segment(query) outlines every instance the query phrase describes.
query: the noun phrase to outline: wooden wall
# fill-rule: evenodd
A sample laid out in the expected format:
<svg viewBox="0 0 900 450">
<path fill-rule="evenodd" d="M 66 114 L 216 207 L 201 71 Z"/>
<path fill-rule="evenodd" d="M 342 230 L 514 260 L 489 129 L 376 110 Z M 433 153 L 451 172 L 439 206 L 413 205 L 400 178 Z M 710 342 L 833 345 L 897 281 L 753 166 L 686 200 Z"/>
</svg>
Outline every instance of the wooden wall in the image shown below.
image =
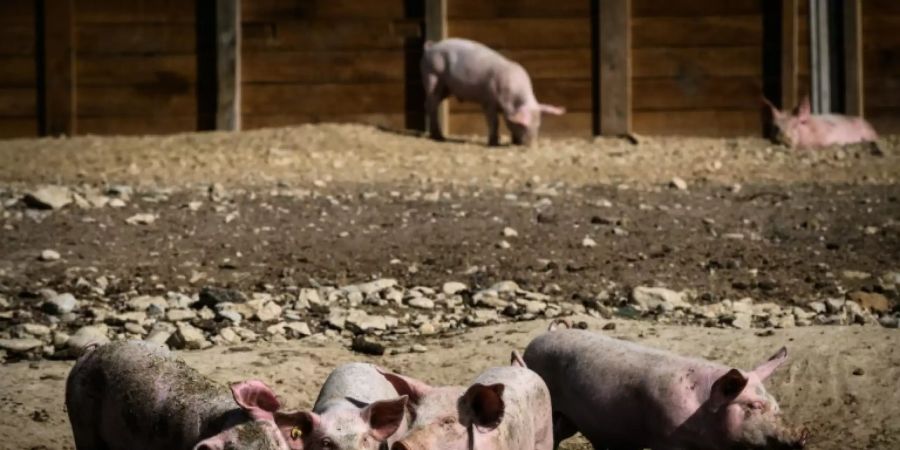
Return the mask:
<svg viewBox="0 0 900 450">
<path fill-rule="evenodd" d="M 448 36 L 473 39 L 496 49 L 506 56 L 522 64 L 531 76 L 536 96 L 540 102 L 567 107 L 568 113 L 560 117 L 545 117 L 542 122 L 541 134 L 546 135 L 590 135 L 592 131 L 592 81 L 591 2 L 587 0 L 448 0 Z M 451 101 L 450 133 L 465 133 L 486 134 L 487 130 L 485 119 L 478 104 L 460 103 L 455 99 Z"/>
<path fill-rule="evenodd" d="M 642 134 L 659 134 L 725 136 L 759 135 L 762 128 L 759 97 L 762 91 L 763 59 L 763 6 L 761 0 L 734 0 L 715 2 L 704 0 L 632 0 L 633 127 L 635 132 Z"/>
<path fill-rule="evenodd" d="M 863 16 L 864 100 L 865 114 L 879 133 L 900 133 L 900 1 L 892 0 L 863 0 Z"/>
<path fill-rule="evenodd" d="M 407 15 L 415 15 L 416 11 L 406 11 L 404 0 L 244 0 L 242 4 L 243 37 L 242 68 L 243 122 L 245 128 L 252 128 L 321 122 L 361 122 L 404 129 L 408 102 L 409 107 L 420 113 L 424 109 L 418 72 L 418 61 L 422 43 L 413 43 L 421 35 L 421 11 L 418 19 L 405 20 Z M 414 77 L 407 77 L 410 60 L 415 66 Z M 407 89 L 406 78 L 416 87 Z M 408 61 L 407 46 L 413 57 Z"/>
<path fill-rule="evenodd" d="M 35 5 L 33 0 L 2 0 L 0 4 L 0 138 L 36 136 L 38 131 L 37 84 L 37 74 L 35 56 L 36 46 Z"/>
</svg>

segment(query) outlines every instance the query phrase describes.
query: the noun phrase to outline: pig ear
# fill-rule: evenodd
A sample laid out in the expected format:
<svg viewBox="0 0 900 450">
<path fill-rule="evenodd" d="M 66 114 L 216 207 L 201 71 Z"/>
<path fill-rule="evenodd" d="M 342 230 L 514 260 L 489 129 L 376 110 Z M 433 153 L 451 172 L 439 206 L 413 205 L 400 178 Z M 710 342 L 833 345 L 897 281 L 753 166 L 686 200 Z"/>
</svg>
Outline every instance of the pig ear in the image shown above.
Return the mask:
<svg viewBox="0 0 900 450">
<path fill-rule="evenodd" d="M 290 449 L 293 450 L 302 450 L 303 446 L 302 441 L 303 436 L 309 434 L 318 422 L 318 418 L 314 413 L 308 412 L 295 412 L 293 413 L 275 413 L 274 416 L 275 421 Z"/>
<path fill-rule="evenodd" d="M 529 109 L 525 107 L 519 107 L 514 113 L 508 120 L 513 123 L 515 123 L 526 127 L 530 125 L 531 119 L 531 113 Z"/>
<path fill-rule="evenodd" d="M 395 399 L 385 400 L 375 402 L 369 405 L 361 411 L 362 418 L 369 423 L 371 430 L 371 434 L 377 441 L 384 441 L 396 432 L 405 416 L 406 408 L 408 400 L 408 396 L 404 395 Z"/>
<path fill-rule="evenodd" d="M 711 410 L 715 412 L 738 396 L 748 383 L 748 379 L 737 369 L 731 369 L 725 374 L 713 383 L 708 403 Z"/>
<path fill-rule="evenodd" d="M 511 364 L 512 366 L 516 366 L 524 368 L 528 368 L 524 360 L 517 350 L 513 350 L 511 354 Z"/>
<path fill-rule="evenodd" d="M 539 107 L 541 112 L 544 113 L 558 116 L 566 113 L 566 108 L 552 105 L 544 104 L 540 104 Z"/>
<path fill-rule="evenodd" d="M 472 422 L 475 426 L 491 429 L 496 428 L 502 421 L 505 409 L 505 403 L 501 397 L 506 387 L 502 384 L 485 385 L 476 383 L 469 388 L 461 399 L 461 405 L 471 414 Z"/>
<path fill-rule="evenodd" d="M 769 107 L 774 118 L 780 118 L 783 114 L 779 109 L 774 106 L 766 97 L 762 97 L 762 99 L 763 103 Z"/>
<path fill-rule="evenodd" d="M 225 438 L 221 434 L 213 436 L 198 443 L 193 447 L 193 450 L 224 450 L 225 446 Z"/>
<path fill-rule="evenodd" d="M 258 420 L 265 419 L 271 419 L 273 414 L 280 408 L 280 404 L 272 390 L 260 380 L 250 380 L 242 382 L 231 384 L 231 389 L 235 402 L 243 409 L 254 419 Z"/>
<path fill-rule="evenodd" d="M 409 401 L 413 403 L 417 403 L 434 388 L 425 383 L 410 377 L 404 376 L 387 371 L 379 367 L 375 368 L 392 384 L 399 395 L 409 397 Z"/>
<path fill-rule="evenodd" d="M 811 113 L 811 106 L 809 96 L 804 96 L 797 108 L 796 114 L 798 118 L 802 121 L 806 120 L 810 117 Z"/>
<path fill-rule="evenodd" d="M 772 356 L 765 362 L 756 367 L 753 372 L 761 381 L 767 378 L 781 365 L 786 361 L 788 356 L 786 348 L 782 347 Z"/>
</svg>

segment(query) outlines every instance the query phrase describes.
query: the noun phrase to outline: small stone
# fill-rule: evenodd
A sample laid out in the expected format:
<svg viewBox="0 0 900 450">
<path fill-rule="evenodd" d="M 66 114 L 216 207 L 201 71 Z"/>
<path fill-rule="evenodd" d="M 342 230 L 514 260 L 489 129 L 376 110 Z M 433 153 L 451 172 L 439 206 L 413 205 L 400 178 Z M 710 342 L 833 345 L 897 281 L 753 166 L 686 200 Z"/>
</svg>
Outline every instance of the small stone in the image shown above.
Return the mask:
<svg viewBox="0 0 900 450">
<path fill-rule="evenodd" d="M 371 294 L 380 292 L 389 288 L 395 287 L 397 284 L 397 279 L 384 278 L 365 283 L 360 284 L 356 286 L 359 292 L 365 296 Z"/>
<path fill-rule="evenodd" d="M 208 286 L 202 288 L 199 293 L 197 304 L 191 305 L 198 308 L 204 306 L 213 307 L 220 303 L 243 303 L 248 301 L 242 292 L 231 289 Z"/>
<path fill-rule="evenodd" d="M 171 322 L 179 322 L 184 321 L 191 320 L 197 317 L 196 312 L 190 309 L 169 309 L 166 313 L 166 319 Z"/>
<path fill-rule="evenodd" d="M 745 313 L 736 313 L 732 322 L 732 326 L 739 329 L 747 329 L 751 328 L 752 324 L 752 315 Z"/>
<path fill-rule="evenodd" d="M 39 259 L 43 261 L 55 261 L 60 259 L 61 255 L 57 251 L 50 249 L 46 249 L 41 252 Z"/>
<path fill-rule="evenodd" d="M 508 280 L 504 281 L 501 281 L 492 285 L 490 289 L 499 293 L 513 293 L 519 291 L 520 289 L 518 285 L 515 281 Z"/>
<path fill-rule="evenodd" d="M 505 227 L 502 232 L 503 237 L 510 238 L 518 237 L 518 232 L 514 229 L 510 227 Z"/>
<path fill-rule="evenodd" d="M 271 321 L 276 319 L 280 316 L 282 312 L 282 308 L 276 303 L 272 301 L 267 301 L 260 306 L 255 312 L 254 316 L 261 322 L 266 322 Z"/>
<path fill-rule="evenodd" d="M 50 328 L 44 325 L 35 323 L 27 323 L 22 325 L 22 330 L 26 333 L 32 336 L 40 337 L 49 335 L 51 332 Z"/>
<path fill-rule="evenodd" d="M 511 244 L 507 241 L 505 240 L 501 240 L 496 244 L 497 248 L 502 249 L 509 249 L 511 248 Z"/>
<path fill-rule="evenodd" d="M 64 348 L 66 345 L 66 343 L 70 337 L 68 334 L 60 331 L 54 331 L 52 335 L 52 341 L 53 345 L 57 348 Z"/>
<path fill-rule="evenodd" d="M 378 315 L 370 315 L 366 312 L 361 310 L 351 310 L 345 321 L 346 327 L 354 331 L 361 332 L 365 332 L 374 330 L 383 331 L 388 329 L 389 327 L 396 326 L 396 319 Z"/>
<path fill-rule="evenodd" d="M 167 345 L 166 343 L 170 340 L 175 330 L 174 326 L 168 323 L 162 322 L 158 322 L 151 330 L 147 337 L 143 340 L 158 345 Z"/>
<path fill-rule="evenodd" d="M 428 349 L 426 346 L 419 344 L 415 344 L 411 346 L 411 351 L 414 353 L 424 353 L 428 351 Z"/>
<path fill-rule="evenodd" d="M 42 310 L 49 314 L 57 315 L 61 315 L 69 313 L 73 311 L 77 305 L 77 300 L 71 293 L 63 293 L 50 298 L 42 304 Z"/>
<path fill-rule="evenodd" d="M 453 281 L 449 281 L 444 283 L 442 287 L 442 292 L 447 295 L 455 295 L 468 289 L 468 287 L 465 283 Z"/>
<path fill-rule="evenodd" d="M 853 270 L 844 270 L 842 273 L 843 278 L 851 280 L 865 280 L 871 278 L 871 274 L 866 272 L 859 271 Z"/>
<path fill-rule="evenodd" d="M 133 322 L 125 322 L 124 328 L 127 332 L 138 335 L 142 336 L 146 331 L 143 326 L 137 323 Z"/>
<path fill-rule="evenodd" d="M 235 332 L 233 328 L 229 327 L 225 327 L 219 331 L 219 336 L 224 343 L 229 344 L 236 344 L 241 342 L 241 337 Z"/>
<path fill-rule="evenodd" d="M 597 244 L 595 240 L 588 236 L 585 236 L 582 241 L 581 243 L 582 247 L 589 248 L 597 247 L 596 246 Z"/>
<path fill-rule="evenodd" d="M 303 322 L 290 322 L 285 325 L 286 329 L 293 331 L 296 336 L 300 337 L 304 337 L 312 335 L 311 329 L 307 323 Z"/>
<path fill-rule="evenodd" d="M 45 344 L 40 340 L 32 338 L 20 338 L 18 339 L 0 339 L 0 350 L 4 350 L 13 353 L 25 353 L 41 347 Z"/>
<path fill-rule="evenodd" d="M 128 225 L 149 225 L 155 222 L 157 218 L 155 214 L 149 213 L 140 213 L 132 216 L 124 220 Z"/>
<path fill-rule="evenodd" d="M 863 368 L 855 368 L 852 372 L 853 375 L 857 376 L 861 376 L 865 374 L 865 372 Z"/>
<path fill-rule="evenodd" d="M 784 329 L 789 328 L 794 328 L 796 325 L 795 315 L 791 314 L 787 314 L 780 317 L 775 320 L 775 327 Z"/>
<path fill-rule="evenodd" d="M 310 288 L 301 288 L 298 294 L 297 302 L 295 304 L 295 309 L 305 309 L 313 305 L 320 306 L 324 304 L 324 303 L 318 290 Z M 297 308 L 297 304 L 301 306 L 301 308 Z"/>
<path fill-rule="evenodd" d="M 871 293 L 860 291 L 854 291 L 847 295 L 848 299 L 859 304 L 863 308 L 872 312 L 883 313 L 889 312 L 891 309 L 891 304 L 887 297 L 879 293 Z"/>
<path fill-rule="evenodd" d="M 93 325 L 80 328 L 75 334 L 70 337 L 65 345 L 77 356 L 88 346 L 94 344 L 100 345 L 110 342 L 107 333 L 107 327 L 104 325 Z"/>
<path fill-rule="evenodd" d="M 825 305 L 828 312 L 833 314 L 841 311 L 841 310 L 845 305 L 846 301 L 843 299 L 834 298 L 830 298 L 825 300 Z"/>
<path fill-rule="evenodd" d="M 430 322 L 426 322 L 421 325 L 420 325 L 418 329 L 421 335 L 432 335 L 436 333 L 437 332 L 436 328 L 434 324 Z"/>
<path fill-rule="evenodd" d="M 817 301 L 813 302 L 807 303 L 807 307 L 811 310 L 817 314 L 822 314 L 826 313 L 827 309 L 825 303 Z"/>
<path fill-rule="evenodd" d="M 894 316 L 884 315 L 878 319 L 880 325 L 886 328 L 890 328 L 895 329 L 900 327 L 900 318 Z"/>
<path fill-rule="evenodd" d="M 271 325 L 266 328 L 266 332 L 271 335 L 282 334 L 286 331 L 285 330 L 286 322 L 280 322 L 275 324 Z"/>
<path fill-rule="evenodd" d="M 131 299 L 126 302 L 126 306 L 130 309 L 136 311 L 147 311 L 152 306 L 154 306 L 160 310 L 165 311 L 168 306 L 167 302 L 163 297 L 157 296 L 139 296 Z"/>
<path fill-rule="evenodd" d="M 466 322 L 471 325 L 478 326 L 486 325 L 492 322 L 496 322 L 500 319 L 496 310 L 477 308 L 472 311 L 472 314 L 466 317 Z"/>
<path fill-rule="evenodd" d="M 616 328 L 616 323 L 612 322 L 609 322 L 603 326 L 602 329 L 603 330 L 609 331 L 617 329 Z"/>
<path fill-rule="evenodd" d="M 113 208 L 122 208 L 126 206 L 127 204 L 125 200 L 120 198 L 114 198 L 109 200 L 108 205 Z"/>
<path fill-rule="evenodd" d="M 433 300 L 423 297 L 416 297 L 411 299 L 406 303 L 411 307 L 421 309 L 429 310 L 434 309 L 435 305 Z"/>
<path fill-rule="evenodd" d="M 683 179 L 679 177 L 673 177 L 670 182 L 670 186 L 675 188 L 679 190 L 685 190 L 689 187 L 688 186 L 687 182 Z"/>
<path fill-rule="evenodd" d="M 632 301 L 648 311 L 653 311 L 657 310 L 670 311 L 676 308 L 685 308 L 690 306 L 685 302 L 683 294 L 666 288 L 657 287 L 637 286 L 632 291 Z"/>
<path fill-rule="evenodd" d="M 364 336 L 358 336 L 352 341 L 351 350 L 368 355 L 379 356 L 383 355 L 386 349 L 382 344 L 372 341 L 367 340 Z"/>
<path fill-rule="evenodd" d="M 238 312 L 233 310 L 220 310 L 216 312 L 218 316 L 229 321 L 235 325 L 239 325 L 243 319 L 242 315 Z"/>
<path fill-rule="evenodd" d="M 206 339 L 203 331 L 186 322 L 178 322 L 176 331 L 167 342 L 170 347 L 178 349 L 183 349 L 196 350 L 205 348 L 211 345 Z"/>
<path fill-rule="evenodd" d="M 63 186 L 47 185 L 25 194 L 23 201 L 29 208 L 44 209 L 59 209 L 73 202 L 70 189 Z"/>
</svg>

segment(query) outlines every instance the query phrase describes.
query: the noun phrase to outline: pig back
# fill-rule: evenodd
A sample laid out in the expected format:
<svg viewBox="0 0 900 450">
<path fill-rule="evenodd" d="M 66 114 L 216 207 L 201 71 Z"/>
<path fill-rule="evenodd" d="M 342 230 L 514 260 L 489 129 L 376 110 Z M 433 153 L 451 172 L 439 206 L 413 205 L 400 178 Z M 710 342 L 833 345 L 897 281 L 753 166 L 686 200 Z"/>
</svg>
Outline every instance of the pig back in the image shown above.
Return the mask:
<svg viewBox="0 0 900 450">
<path fill-rule="evenodd" d="M 325 410 L 330 403 L 347 399 L 368 404 L 381 400 L 391 399 L 400 396 L 390 382 L 378 372 L 373 364 L 355 362 L 342 365 L 331 372 L 322 386 L 312 411 L 319 413 Z"/>
</svg>

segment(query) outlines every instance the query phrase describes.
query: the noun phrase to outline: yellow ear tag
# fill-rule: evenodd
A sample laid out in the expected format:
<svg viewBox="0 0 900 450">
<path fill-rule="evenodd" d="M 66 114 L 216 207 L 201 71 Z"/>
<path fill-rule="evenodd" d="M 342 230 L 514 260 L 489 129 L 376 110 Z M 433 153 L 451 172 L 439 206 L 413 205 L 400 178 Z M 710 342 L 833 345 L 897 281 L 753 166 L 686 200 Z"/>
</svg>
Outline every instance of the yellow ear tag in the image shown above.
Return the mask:
<svg viewBox="0 0 900 450">
<path fill-rule="evenodd" d="M 300 439 L 302 435 L 302 431 L 297 427 L 292 427 L 290 434 L 292 439 Z"/>
</svg>

